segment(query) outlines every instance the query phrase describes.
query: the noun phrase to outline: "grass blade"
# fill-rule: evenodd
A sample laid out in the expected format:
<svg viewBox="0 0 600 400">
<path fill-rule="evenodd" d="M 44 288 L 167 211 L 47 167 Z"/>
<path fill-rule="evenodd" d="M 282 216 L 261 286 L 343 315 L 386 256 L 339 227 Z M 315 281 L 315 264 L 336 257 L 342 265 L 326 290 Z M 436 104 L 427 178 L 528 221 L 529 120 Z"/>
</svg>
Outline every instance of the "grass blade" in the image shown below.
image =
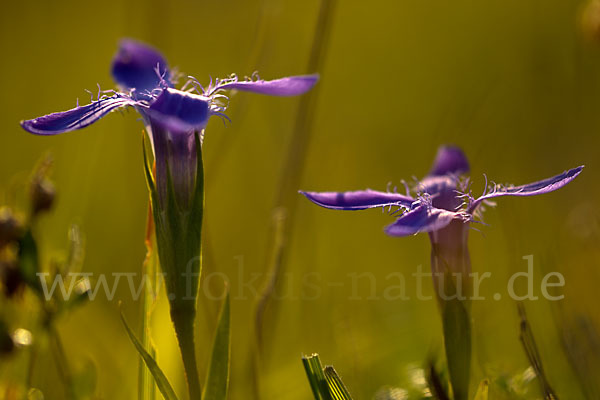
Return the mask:
<svg viewBox="0 0 600 400">
<path fill-rule="evenodd" d="M 128 325 L 122 312 L 120 313 L 122 322 L 130 339 L 151 373 L 159 389 L 165 400 L 178 400 L 178 399 L 172 387 L 167 378 L 158 365 L 153 357 L 145 350 L 143 346 L 136 337 Z"/>
<path fill-rule="evenodd" d="M 333 366 L 326 366 L 324 369 L 317 353 L 310 356 L 301 358 L 314 396 L 316 400 L 353 400 L 347 388 Z"/>
<path fill-rule="evenodd" d="M 267 305 L 271 301 L 277 285 L 284 272 L 286 261 L 287 249 L 286 245 L 293 230 L 297 200 L 299 199 L 297 192 L 303 172 L 313 130 L 313 126 L 320 89 L 320 85 L 316 85 L 312 90 L 300 97 L 290 142 L 287 149 L 287 155 L 281 170 L 275 203 L 273 208 L 274 214 L 272 232 L 270 236 L 270 245 L 269 257 L 267 261 L 268 279 L 260 293 L 255 312 L 255 326 L 258 349 L 262 350 L 263 327 Z M 321 0 L 319 12 L 309 59 L 306 74 L 318 73 L 323 77 L 323 66 L 326 58 L 331 35 L 331 29 L 335 13 L 337 0 Z M 272 318 L 276 318 L 277 309 L 273 308 Z"/>
<path fill-rule="evenodd" d="M 329 388 L 330 393 L 335 400 L 353 400 L 347 389 L 345 385 L 337 373 L 333 366 L 326 366 L 324 372 Z"/>
<path fill-rule="evenodd" d="M 315 400 L 333 400 L 329 391 L 328 383 L 323 372 L 323 368 L 317 353 L 310 356 L 302 358 L 303 363 Z"/>
</svg>

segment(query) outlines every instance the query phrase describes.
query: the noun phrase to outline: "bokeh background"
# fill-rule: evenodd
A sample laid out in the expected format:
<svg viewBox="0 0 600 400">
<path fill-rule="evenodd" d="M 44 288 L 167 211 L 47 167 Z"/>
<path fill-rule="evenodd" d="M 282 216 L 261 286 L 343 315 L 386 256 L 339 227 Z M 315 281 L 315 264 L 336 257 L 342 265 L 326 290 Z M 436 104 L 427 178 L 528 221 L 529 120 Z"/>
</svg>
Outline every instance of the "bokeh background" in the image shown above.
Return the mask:
<svg viewBox="0 0 600 400">
<path fill-rule="evenodd" d="M 518 338 L 519 318 L 514 300 L 492 301 L 491 294 L 505 291 L 509 275 L 526 269 L 525 255 L 534 254 L 536 294 L 544 272 L 559 271 L 566 277 L 565 299 L 557 303 L 539 300 L 526 304 L 547 374 L 558 394 L 571 399 L 583 398 L 582 381 L 576 378 L 577 363 L 565 354 L 565 337 L 583 337 L 581 354 L 594 355 L 595 325 L 598 321 L 599 245 L 600 43 L 582 33 L 581 12 L 587 3 L 577 0 L 498 0 L 478 1 L 338 0 L 331 18 L 311 123 L 306 130 L 307 150 L 304 162 L 294 167 L 301 178 L 289 190 L 322 190 L 379 189 L 425 175 L 440 143 L 461 145 L 471 161 L 474 193 L 484 190 L 485 177 L 498 182 L 527 183 L 585 163 L 584 173 L 566 189 L 536 198 L 501 198 L 497 208 L 486 211 L 485 222 L 469 239 L 474 270 L 494 274 L 481 289 L 490 300 L 474 303 L 474 380 L 519 375 L 529 366 Z M 356 398 L 371 398 L 382 386 L 410 386 L 416 368 L 443 347 L 436 301 L 381 299 L 392 272 L 406 275 L 408 296 L 416 294 L 410 276 L 419 265 L 429 268 L 429 244 L 426 235 L 400 239 L 385 236 L 381 229 L 393 219 L 377 210 L 355 213 L 324 211 L 297 195 L 287 220 L 294 222 L 285 242 L 284 277 L 265 311 L 260 362 L 253 360 L 255 293 L 265 282 L 272 250 L 273 217 L 301 98 L 281 99 L 234 93 L 228 113 L 234 121 L 225 127 L 217 118 L 209 122 L 204 149 L 207 186 L 205 233 L 205 273 L 218 271 L 227 274 L 232 295 L 233 327 L 231 398 L 308 399 L 311 395 L 299 357 L 318 351 L 325 362 L 334 364 Z M 173 66 L 203 82 L 235 72 L 247 76 L 257 69 L 264 79 L 306 73 L 321 4 L 318 0 L 206 1 L 106 0 L 98 2 L 64 1 L 4 2 L 0 14 L 0 191 L 4 203 L 22 205 L 23 184 L 36 161 L 47 152 L 53 154 L 58 203 L 36 229 L 46 260 L 64 255 L 69 225 L 77 223 L 85 236 L 85 271 L 95 273 L 140 272 L 143 259 L 147 201 L 141 150 L 142 125 L 134 112 L 110 115 L 85 130 L 54 137 L 35 137 L 20 129 L 18 121 L 69 108 L 89 98 L 83 89 L 112 88 L 109 64 L 121 37 L 134 37 L 159 47 Z M 121 283 L 112 302 L 100 296 L 58 323 L 73 368 L 84 368 L 91 360 L 97 369 L 97 397 L 116 400 L 136 398 L 138 357 L 119 320 L 118 299 L 132 325 L 138 327 L 140 303 L 132 300 L 127 285 Z M 182 368 L 163 298 L 154 314 L 152 330 L 159 362 L 183 397 L 184 389 Z M 200 295 L 197 354 L 204 373 L 219 302 Z M 32 381 L 51 400 L 64 396 L 51 355 L 42 351 Z M 1 385 L 21 379 L 25 355 L 0 362 Z M 30 303 L 10 307 L 21 325 L 31 324 Z M 352 273 L 370 272 L 377 283 L 374 297 L 367 279 L 352 287 Z M 319 286 L 302 299 L 306 273 Z M 216 277 L 207 286 L 216 296 L 222 287 Z"/>
</svg>

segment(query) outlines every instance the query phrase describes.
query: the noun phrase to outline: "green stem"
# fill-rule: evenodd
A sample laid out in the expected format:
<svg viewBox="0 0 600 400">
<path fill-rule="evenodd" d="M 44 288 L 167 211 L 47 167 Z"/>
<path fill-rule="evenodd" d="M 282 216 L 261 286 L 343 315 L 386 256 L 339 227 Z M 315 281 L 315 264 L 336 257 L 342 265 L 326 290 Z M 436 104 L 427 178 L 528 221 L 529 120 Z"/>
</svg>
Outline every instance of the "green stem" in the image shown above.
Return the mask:
<svg viewBox="0 0 600 400">
<path fill-rule="evenodd" d="M 195 353 L 194 323 L 195 317 L 195 310 L 179 310 L 171 308 L 171 318 L 173 322 L 181 354 L 187 380 L 189 397 L 190 400 L 201 400 L 201 389 Z"/>
</svg>

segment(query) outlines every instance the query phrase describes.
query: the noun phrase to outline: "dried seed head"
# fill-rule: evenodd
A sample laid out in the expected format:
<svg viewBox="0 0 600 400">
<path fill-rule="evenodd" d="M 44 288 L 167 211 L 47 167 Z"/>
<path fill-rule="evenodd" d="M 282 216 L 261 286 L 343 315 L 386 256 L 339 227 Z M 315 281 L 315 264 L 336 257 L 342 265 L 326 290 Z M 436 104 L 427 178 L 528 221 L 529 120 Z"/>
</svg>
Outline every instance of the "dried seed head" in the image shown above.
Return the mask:
<svg viewBox="0 0 600 400">
<path fill-rule="evenodd" d="M 14 349 L 15 345 L 6 325 L 0 320 L 0 356 L 7 355 L 11 353 Z"/>
<path fill-rule="evenodd" d="M 23 292 L 25 285 L 22 275 L 14 262 L 6 261 L 0 261 L 0 282 L 3 289 L 4 293 L 7 297 L 11 298 Z"/>
<path fill-rule="evenodd" d="M 33 215 L 38 215 L 39 213 L 47 211 L 51 209 L 56 195 L 56 191 L 53 183 L 48 179 L 41 177 L 35 177 L 32 182 L 31 187 L 31 198 Z"/>
<path fill-rule="evenodd" d="M 23 232 L 23 227 L 21 222 L 9 208 L 5 207 L 0 207 L 0 248 L 17 240 L 22 236 Z"/>
<path fill-rule="evenodd" d="M 56 195 L 56 191 L 53 183 L 49 178 L 53 163 L 53 159 L 50 155 L 46 155 L 39 161 L 32 174 L 29 185 L 29 190 L 32 216 L 35 217 L 41 213 L 49 210 L 52 208 Z"/>
</svg>

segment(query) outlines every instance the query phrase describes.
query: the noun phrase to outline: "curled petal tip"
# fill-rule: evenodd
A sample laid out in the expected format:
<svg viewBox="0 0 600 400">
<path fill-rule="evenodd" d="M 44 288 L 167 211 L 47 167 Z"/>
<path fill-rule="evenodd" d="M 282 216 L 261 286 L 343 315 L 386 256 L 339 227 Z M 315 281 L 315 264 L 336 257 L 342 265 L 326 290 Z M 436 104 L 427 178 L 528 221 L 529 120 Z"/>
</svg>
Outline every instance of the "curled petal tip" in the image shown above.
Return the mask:
<svg viewBox="0 0 600 400">
<path fill-rule="evenodd" d="M 468 212 L 473 212 L 484 200 L 505 196 L 517 196 L 521 197 L 537 195 L 548 193 L 560 189 L 574 180 L 582 171 L 584 167 L 584 165 L 565 171 L 561 174 L 532 183 L 518 186 L 502 187 L 494 190 L 490 193 L 484 195 L 475 200 L 469 207 Z"/>
<path fill-rule="evenodd" d="M 217 88 L 225 90 L 234 90 L 246 91 L 261 94 L 276 96 L 293 96 L 300 95 L 310 90 L 317 82 L 319 78 L 318 74 L 304 75 L 287 77 L 268 81 L 264 80 L 233 81 L 222 84 Z"/>
</svg>

